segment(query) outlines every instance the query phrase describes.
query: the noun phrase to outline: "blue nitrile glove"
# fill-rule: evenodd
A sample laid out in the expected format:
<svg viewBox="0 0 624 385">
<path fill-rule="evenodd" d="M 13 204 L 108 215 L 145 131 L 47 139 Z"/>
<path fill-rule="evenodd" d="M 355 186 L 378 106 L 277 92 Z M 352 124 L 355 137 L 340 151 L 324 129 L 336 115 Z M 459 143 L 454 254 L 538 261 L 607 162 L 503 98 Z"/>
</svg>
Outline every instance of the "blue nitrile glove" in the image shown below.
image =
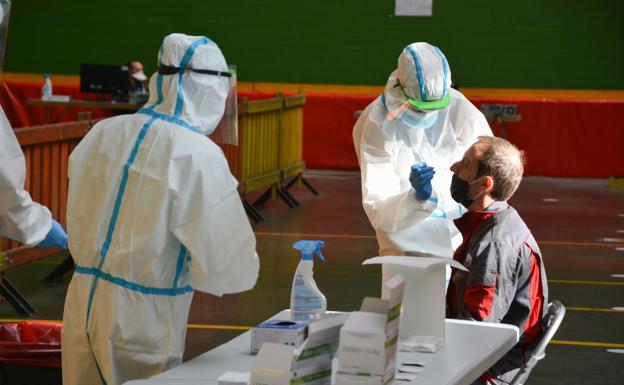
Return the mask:
<svg viewBox="0 0 624 385">
<path fill-rule="evenodd" d="M 435 173 L 434 169 L 423 162 L 419 162 L 411 166 L 411 170 L 409 180 L 412 186 L 416 192 L 416 197 L 418 200 L 425 201 L 431 196 L 432 192 L 432 186 L 431 181 Z"/>
<path fill-rule="evenodd" d="M 52 219 L 52 224 L 51 228 L 44 239 L 36 246 L 44 249 L 54 247 L 58 247 L 62 249 L 67 249 L 67 242 L 68 238 L 66 233 L 60 224 L 56 220 Z"/>
</svg>

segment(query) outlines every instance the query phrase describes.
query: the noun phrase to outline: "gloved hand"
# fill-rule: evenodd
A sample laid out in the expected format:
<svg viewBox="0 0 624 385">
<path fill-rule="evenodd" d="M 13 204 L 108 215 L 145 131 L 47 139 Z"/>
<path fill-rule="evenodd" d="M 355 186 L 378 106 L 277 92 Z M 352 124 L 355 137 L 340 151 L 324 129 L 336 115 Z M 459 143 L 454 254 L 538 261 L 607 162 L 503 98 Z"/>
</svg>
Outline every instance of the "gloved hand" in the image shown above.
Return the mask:
<svg viewBox="0 0 624 385">
<path fill-rule="evenodd" d="M 52 226 L 46 236 L 37 246 L 44 249 L 54 247 L 58 247 L 62 249 L 67 249 L 67 242 L 68 238 L 66 233 L 60 224 L 56 220 L 52 219 Z"/>
<path fill-rule="evenodd" d="M 409 180 L 412 186 L 416 192 L 416 197 L 418 200 L 425 201 L 431 196 L 432 192 L 432 186 L 431 181 L 435 173 L 434 169 L 423 162 L 419 162 L 411 166 L 411 170 Z"/>
</svg>

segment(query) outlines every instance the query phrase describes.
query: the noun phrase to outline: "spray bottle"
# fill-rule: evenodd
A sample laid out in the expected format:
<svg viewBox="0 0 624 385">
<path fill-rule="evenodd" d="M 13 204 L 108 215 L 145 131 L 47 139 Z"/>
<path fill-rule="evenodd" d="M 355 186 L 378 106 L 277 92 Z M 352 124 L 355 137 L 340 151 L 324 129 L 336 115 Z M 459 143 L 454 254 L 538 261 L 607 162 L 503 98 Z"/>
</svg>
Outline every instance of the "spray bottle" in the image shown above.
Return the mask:
<svg viewBox="0 0 624 385">
<path fill-rule="evenodd" d="M 315 253 L 320 260 L 325 260 L 320 250 L 325 246 L 325 242 L 320 240 L 301 240 L 293 243 L 293 248 L 300 250 L 301 254 L 301 259 L 296 270 L 292 286 L 290 302 L 291 316 L 291 320 L 296 321 L 304 321 L 318 319 L 327 311 L 327 303 L 325 297 L 318 288 L 313 278 L 313 260 Z"/>
</svg>

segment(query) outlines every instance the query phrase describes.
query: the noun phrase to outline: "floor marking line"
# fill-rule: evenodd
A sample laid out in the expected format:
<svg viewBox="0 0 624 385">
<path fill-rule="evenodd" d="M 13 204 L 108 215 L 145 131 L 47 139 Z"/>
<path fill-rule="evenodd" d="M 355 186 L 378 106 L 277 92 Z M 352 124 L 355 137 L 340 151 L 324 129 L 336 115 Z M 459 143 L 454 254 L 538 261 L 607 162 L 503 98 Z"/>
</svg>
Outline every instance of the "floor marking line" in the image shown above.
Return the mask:
<svg viewBox="0 0 624 385">
<path fill-rule="evenodd" d="M 296 237 L 313 239 L 328 238 L 336 238 L 359 239 L 376 239 L 376 235 L 366 235 L 344 234 L 334 234 L 312 233 L 293 233 L 271 232 L 256 232 L 255 235 L 260 236 L 275 236 Z"/>
<path fill-rule="evenodd" d="M 559 345 L 578 346 L 602 347 L 611 348 L 624 348 L 624 343 L 613 343 L 597 342 L 581 341 L 559 340 L 551 340 L 551 344 Z"/>
<path fill-rule="evenodd" d="M 316 233 L 305 233 L 273 232 L 258 231 L 254 234 L 257 236 L 275 236 L 294 237 L 318 239 L 319 238 L 335 238 L 358 239 L 376 239 L 375 235 L 340 234 Z M 543 245 L 568 246 L 593 247 L 610 248 L 618 246 L 624 246 L 624 243 L 621 244 L 615 243 L 582 242 L 562 241 L 537 241 L 538 244 Z"/>
<path fill-rule="evenodd" d="M 610 348 L 624 348 L 624 343 L 611 343 L 601 342 L 581 341 L 559 340 L 551 340 L 552 344 L 560 345 L 577 346 L 603 347 Z M 248 330 L 252 328 L 251 326 L 227 325 L 196 324 L 195 324 L 188 324 L 188 329 L 204 329 L 227 330 Z M 4 319 L 0 318 L 0 323 L 15 323 L 25 320 L 23 319 Z M 57 323 L 62 323 L 58 320 L 38 320 L 28 319 L 33 321 Z"/>
<path fill-rule="evenodd" d="M 203 324 L 188 324 L 188 329 L 206 329 L 229 330 L 250 330 L 253 326 L 233 325 L 225 325 Z M 0 318 L 0 323 L 18 323 L 25 320 L 29 321 L 40 322 L 56 323 L 59 324 L 63 322 L 60 320 L 52 320 L 30 319 L 20 319 Z"/>
<path fill-rule="evenodd" d="M 0 323 L 18 323 L 22 321 L 33 321 L 38 322 L 57 323 L 62 323 L 62 321 L 60 320 L 53 320 L 33 319 L 8 319 L 0 318 Z"/>
<path fill-rule="evenodd" d="M 220 325 L 200 324 L 188 324 L 188 328 L 191 329 L 207 329 L 228 330 L 249 330 L 253 327 L 251 326 L 247 326 L 225 325 Z"/>
<path fill-rule="evenodd" d="M 600 308 L 580 307 L 566 307 L 566 310 L 571 311 L 582 311 L 601 312 L 624 313 L 624 308 Z"/>
<path fill-rule="evenodd" d="M 618 286 L 624 286 L 624 282 L 608 281 L 593 281 L 571 280 L 565 280 L 549 279 L 547 280 L 550 285 L 551 283 L 558 284 L 570 284 L 593 285 L 597 285 Z"/>
</svg>

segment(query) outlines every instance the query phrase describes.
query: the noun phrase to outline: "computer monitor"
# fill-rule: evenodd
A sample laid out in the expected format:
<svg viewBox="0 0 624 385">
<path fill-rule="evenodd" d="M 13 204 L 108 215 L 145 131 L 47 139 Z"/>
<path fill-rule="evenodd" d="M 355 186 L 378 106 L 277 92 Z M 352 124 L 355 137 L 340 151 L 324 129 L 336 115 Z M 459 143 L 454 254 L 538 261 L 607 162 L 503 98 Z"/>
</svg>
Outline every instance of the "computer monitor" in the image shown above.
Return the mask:
<svg viewBox="0 0 624 385">
<path fill-rule="evenodd" d="M 81 92 L 87 92 L 111 95 L 113 100 L 120 101 L 128 101 L 129 77 L 128 66 L 93 64 L 88 64 L 82 63 L 80 66 L 80 88 Z"/>
</svg>

